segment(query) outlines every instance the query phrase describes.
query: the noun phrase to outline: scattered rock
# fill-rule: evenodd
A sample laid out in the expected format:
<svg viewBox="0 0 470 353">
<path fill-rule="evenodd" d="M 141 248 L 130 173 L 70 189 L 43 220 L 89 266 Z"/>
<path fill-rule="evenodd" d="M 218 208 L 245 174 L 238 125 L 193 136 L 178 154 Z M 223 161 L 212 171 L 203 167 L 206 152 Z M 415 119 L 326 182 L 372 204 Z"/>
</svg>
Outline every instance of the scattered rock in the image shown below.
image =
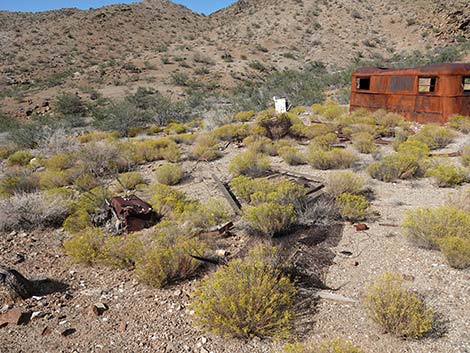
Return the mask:
<svg viewBox="0 0 470 353">
<path fill-rule="evenodd" d="M 9 324 L 18 325 L 26 324 L 29 322 L 31 315 L 30 313 L 24 312 L 19 308 L 13 308 L 15 309 L 11 309 L 0 315 L 0 325 L 1 327 L 5 326 Z"/>
<path fill-rule="evenodd" d="M 76 331 L 76 329 L 74 328 L 68 328 L 61 332 L 61 334 L 63 337 L 67 337 L 75 333 Z"/>
<path fill-rule="evenodd" d="M 42 336 L 47 336 L 51 334 L 52 332 L 52 330 L 47 326 L 45 327 L 44 328 L 41 333 Z"/>
<path fill-rule="evenodd" d="M 215 254 L 220 257 L 224 257 L 229 255 L 229 254 L 226 250 L 222 249 L 219 249 L 215 251 Z"/>
<path fill-rule="evenodd" d="M 358 232 L 360 231 L 364 231 L 369 229 L 369 228 L 366 224 L 362 223 L 363 224 L 355 224 L 354 226 Z"/>
<path fill-rule="evenodd" d="M 127 326 L 128 326 L 126 322 L 122 322 L 120 323 L 118 328 L 119 332 L 125 332 L 127 330 Z"/>
<path fill-rule="evenodd" d="M 91 316 L 96 317 L 101 316 L 107 309 L 108 311 L 108 306 L 105 304 L 100 302 L 89 306 L 87 310 L 87 313 Z"/>
</svg>

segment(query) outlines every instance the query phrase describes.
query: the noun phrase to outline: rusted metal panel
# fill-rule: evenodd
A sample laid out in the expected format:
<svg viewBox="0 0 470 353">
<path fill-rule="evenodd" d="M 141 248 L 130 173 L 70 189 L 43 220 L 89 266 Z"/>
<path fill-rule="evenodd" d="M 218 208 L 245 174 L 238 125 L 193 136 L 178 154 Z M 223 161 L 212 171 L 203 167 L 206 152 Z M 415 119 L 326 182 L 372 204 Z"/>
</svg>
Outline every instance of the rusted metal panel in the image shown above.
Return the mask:
<svg viewBox="0 0 470 353">
<path fill-rule="evenodd" d="M 442 64 L 398 70 L 376 67 L 360 68 L 353 73 L 352 80 L 350 107 L 351 112 L 362 107 L 372 111 L 379 109 L 383 109 L 401 114 L 408 120 L 426 123 L 431 122 L 445 123 L 449 117 L 455 114 L 470 115 L 470 63 L 464 64 Z M 370 85 L 364 84 L 369 79 Z"/>
<path fill-rule="evenodd" d="M 111 205 L 115 212 L 118 218 L 122 223 L 124 230 L 131 232 L 134 231 L 138 231 L 154 225 L 158 220 L 158 216 L 153 210 L 151 205 L 134 195 L 124 196 L 113 197 L 111 201 Z"/>
</svg>

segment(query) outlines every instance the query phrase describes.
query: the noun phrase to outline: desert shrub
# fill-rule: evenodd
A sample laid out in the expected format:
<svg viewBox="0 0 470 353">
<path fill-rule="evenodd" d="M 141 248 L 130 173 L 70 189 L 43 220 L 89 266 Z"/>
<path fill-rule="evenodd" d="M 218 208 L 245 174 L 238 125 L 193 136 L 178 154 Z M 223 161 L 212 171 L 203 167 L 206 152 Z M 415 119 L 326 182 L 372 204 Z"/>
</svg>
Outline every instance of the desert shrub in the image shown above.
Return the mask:
<svg viewBox="0 0 470 353">
<path fill-rule="evenodd" d="M 66 240 L 63 244 L 66 254 L 72 258 L 74 262 L 89 265 L 91 265 L 98 261 L 101 255 L 101 251 L 104 241 L 104 235 L 100 229 L 91 227 L 74 234 L 70 239 Z"/>
<path fill-rule="evenodd" d="M 306 157 L 307 161 L 313 168 L 318 169 L 324 170 L 331 169 L 338 169 L 349 168 L 353 166 L 358 159 L 358 157 L 356 153 L 348 149 L 334 148 L 329 151 L 320 150 L 314 151 L 309 152 Z"/>
<path fill-rule="evenodd" d="M 326 151 L 331 149 L 331 145 L 337 142 L 337 136 L 335 133 L 329 132 L 324 135 L 316 136 L 318 137 L 313 138 L 309 146 L 310 151 L 322 150 Z"/>
<path fill-rule="evenodd" d="M 0 200 L 0 231 L 25 230 L 37 229 L 60 226 L 69 213 L 66 201 L 60 194 L 48 195 L 40 193 L 20 193 L 12 196 L 4 200 Z"/>
<path fill-rule="evenodd" d="M 460 269 L 470 267 L 470 236 L 467 236 L 467 238 L 463 238 L 455 236 L 449 236 L 438 240 L 439 247 L 448 261 L 450 266 Z"/>
<path fill-rule="evenodd" d="M 212 136 L 219 140 L 226 141 L 241 141 L 250 134 L 249 125 L 244 123 L 237 123 L 235 124 L 229 124 L 223 125 L 211 131 Z"/>
<path fill-rule="evenodd" d="M 461 168 L 448 164 L 441 164 L 427 170 L 425 176 L 433 178 L 437 186 L 442 187 L 453 187 L 457 185 L 461 185 L 465 179 L 465 171 Z"/>
<path fill-rule="evenodd" d="M 420 174 L 420 168 L 419 159 L 410 154 L 400 153 L 397 152 L 387 155 L 380 161 L 375 162 L 369 165 L 367 169 L 372 178 L 387 182 L 393 181 L 397 179 L 407 179 L 415 177 Z"/>
<path fill-rule="evenodd" d="M 277 150 L 277 145 L 274 144 L 272 140 L 267 137 L 263 136 L 258 136 L 249 136 L 244 139 L 243 142 L 247 147 L 250 150 L 257 153 L 264 153 L 272 156 L 277 155 L 278 151 Z"/>
<path fill-rule="evenodd" d="M 249 121 L 255 116 L 256 112 L 254 111 L 241 111 L 243 112 L 239 112 L 234 115 L 234 120 L 242 122 L 246 122 Z"/>
<path fill-rule="evenodd" d="M 162 184 L 169 185 L 174 185 L 178 184 L 183 176 L 183 171 L 179 165 L 170 163 L 167 163 L 156 169 L 156 177 L 158 182 Z"/>
<path fill-rule="evenodd" d="M 298 165 L 305 164 L 305 159 L 304 155 L 300 152 L 298 148 L 293 146 L 286 146 L 279 149 L 279 154 L 281 157 L 287 164 L 292 165 Z"/>
<path fill-rule="evenodd" d="M 385 331 L 400 337 L 415 338 L 420 338 L 426 333 L 432 330 L 435 313 L 432 309 L 428 308 L 420 296 L 409 290 L 403 287 L 403 280 L 399 273 L 386 273 L 375 280 L 368 290 L 364 300 L 364 304 L 372 320 L 379 324 Z"/>
<path fill-rule="evenodd" d="M 464 239 L 470 239 L 469 226 L 470 228 L 470 213 L 451 206 L 444 206 L 436 208 L 420 208 L 410 211 L 408 211 L 403 221 L 403 226 L 409 239 L 418 246 L 426 248 L 438 248 L 438 243 L 440 239 L 451 237 L 458 237 Z"/>
<path fill-rule="evenodd" d="M 118 176 L 118 181 L 115 187 L 115 191 L 119 193 L 126 191 L 134 190 L 140 185 L 146 184 L 145 178 L 144 177 L 141 173 L 137 172 L 126 172 L 128 173 L 123 173 Z"/>
<path fill-rule="evenodd" d="M 39 177 L 38 184 L 41 189 L 51 189 L 61 187 L 68 185 L 71 181 L 69 176 L 66 172 L 62 171 L 46 171 L 48 170 L 37 173 Z"/>
<path fill-rule="evenodd" d="M 447 125 L 448 126 L 463 133 L 468 134 L 470 131 L 470 117 L 468 116 L 458 115 L 454 115 L 449 118 Z"/>
<path fill-rule="evenodd" d="M 31 172 L 31 170 L 24 168 L 16 168 L 11 170 L 7 170 L 3 176 L 0 181 L 0 195 L 5 196 L 12 195 L 16 193 L 30 193 L 38 190 L 38 175 Z"/>
<path fill-rule="evenodd" d="M 230 185 L 231 190 L 235 193 L 237 197 L 246 202 L 250 202 L 251 195 L 257 191 L 261 191 L 268 190 L 268 192 L 274 191 L 269 181 L 263 178 L 255 179 L 247 177 L 243 175 L 241 175 L 231 180 Z"/>
<path fill-rule="evenodd" d="M 58 154 L 54 156 L 53 156 L 46 161 L 46 165 L 47 169 L 54 171 L 62 171 L 72 167 L 74 165 L 75 161 L 74 157 L 70 154 L 66 153 L 61 153 L 63 154 Z"/>
<path fill-rule="evenodd" d="M 404 118 L 400 115 L 393 113 L 386 113 L 383 111 L 380 112 L 378 111 L 372 114 L 373 118 L 374 118 L 377 125 L 377 133 L 381 135 L 386 137 L 395 135 L 395 128 L 402 126 L 406 123 L 405 122 Z"/>
<path fill-rule="evenodd" d="M 228 166 L 228 172 L 235 176 L 244 175 L 253 177 L 257 177 L 262 175 L 268 171 L 270 167 L 270 163 L 269 159 L 266 155 L 249 150 L 238 155 L 234 157 Z"/>
<path fill-rule="evenodd" d="M 256 206 L 250 207 L 245 211 L 243 216 L 250 228 L 254 231 L 269 237 L 272 237 L 287 231 L 293 224 L 296 220 L 296 214 L 293 205 L 282 205 L 272 202 L 267 202 L 265 203 L 261 203 Z"/>
<path fill-rule="evenodd" d="M 157 184 L 149 187 L 150 197 L 150 203 L 156 213 L 162 216 L 169 215 L 172 213 L 182 213 L 189 202 L 185 194 L 181 192 L 166 185 L 161 184 Z"/>
<path fill-rule="evenodd" d="M 140 238 L 140 234 L 129 234 L 124 237 L 118 237 L 112 236 L 106 238 L 102 246 L 99 250 L 100 253 L 99 260 L 103 263 L 114 268 L 120 268 L 124 269 L 129 268 L 133 268 L 138 260 L 144 256 L 145 250 L 144 243 Z"/>
<path fill-rule="evenodd" d="M 444 127 L 438 126 L 439 125 L 427 124 L 429 125 L 424 125 L 418 133 L 410 138 L 412 140 L 421 142 L 427 145 L 432 150 L 446 147 L 450 143 L 452 142 L 456 135 L 455 132 Z"/>
<path fill-rule="evenodd" d="M 10 155 L 7 160 L 9 166 L 26 166 L 33 158 L 33 156 L 29 151 L 25 150 L 19 150 Z"/>
<path fill-rule="evenodd" d="M 398 153 L 400 153 L 410 155 L 418 159 L 426 158 L 429 154 L 429 146 L 424 143 L 414 140 L 408 140 L 396 146 L 396 149 Z"/>
<path fill-rule="evenodd" d="M 72 212 L 83 211 L 92 214 L 102 211 L 106 204 L 106 200 L 110 200 L 113 196 L 112 192 L 108 189 L 102 186 L 98 186 L 88 192 L 81 194 L 73 204 L 72 203 L 71 210 Z"/>
<path fill-rule="evenodd" d="M 144 128 L 142 127 L 136 127 L 134 128 L 129 128 L 127 134 L 128 137 L 135 137 L 139 135 L 144 133 Z"/>
<path fill-rule="evenodd" d="M 214 199 L 210 199 L 203 204 L 196 202 L 189 203 L 181 214 L 181 220 L 188 228 L 188 233 L 193 234 L 207 230 L 211 227 L 227 222 L 230 220 L 229 212 L 226 204 L 222 200 Z"/>
<path fill-rule="evenodd" d="M 168 134 L 181 134 L 186 132 L 186 126 L 182 123 L 175 122 L 171 122 L 165 127 L 164 132 L 166 132 Z"/>
<path fill-rule="evenodd" d="M 112 140 L 117 138 L 118 136 L 116 133 L 97 130 L 98 131 L 94 131 L 83 134 L 78 137 L 79 142 L 81 143 L 85 143 L 101 141 L 107 139 L 108 139 Z"/>
<path fill-rule="evenodd" d="M 268 110 L 259 113 L 256 120 L 257 125 L 261 127 L 265 131 L 265 135 L 271 139 L 276 140 L 285 137 L 289 132 L 291 126 L 295 124 L 293 121 L 297 120 L 296 124 L 301 122 L 295 115 L 287 113 L 282 114 L 278 114 L 272 110 Z"/>
<path fill-rule="evenodd" d="M 353 222 L 360 221 L 364 220 L 367 216 L 369 207 L 369 203 L 365 197 L 361 195 L 357 195 L 349 193 L 343 193 L 336 197 L 336 203 L 340 213 L 343 218 L 349 221 Z"/>
<path fill-rule="evenodd" d="M 79 96 L 75 94 L 69 94 L 65 93 L 57 96 L 54 108 L 56 112 L 63 116 L 68 116 L 77 117 L 81 116 L 85 113 L 86 109 Z"/>
<path fill-rule="evenodd" d="M 364 178 L 355 173 L 351 171 L 344 171 L 340 172 L 336 172 L 329 175 L 327 179 L 327 186 L 325 191 L 332 196 L 336 197 L 344 193 L 355 194 L 359 194 L 363 188 L 365 183 Z"/>
<path fill-rule="evenodd" d="M 344 107 L 339 106 L 336 102 L 330 100 L 326 100 L 323 104 L 314 104 L 312 107 L 313 112 L 322 116 L 328 119 L 329 120 L 333 120 L 340 117 L 342 115 L 347 113 L 347 109 Z"/>
<path fill-rule="evenodd" d="M 74 234 L 84 230 L 92 226 L 92 221 L 90 215 L 87 211 L 78 210 L 66 218 L 63 224 L 64 230 L 69 233 Z"/>
<path fill-rule="evenodd" d="M 369 154 L 374 152 L 378 149 L 377 148 L 374 142 L 374 137 L 371 133 L 367 132 L 360 132 L 352 135 L 353 146 L 357 148 L 361 154 L 362 153 Z"/>
<path fill-rule="evenodd" d="M 295 287 L 288 277 L 284 276 L 273 262 L 276 249 L 264 246 L 258 246 L 250 251 L 244 259 L 232 260 L 227 266 L 220 269 L 204 281 L 195 292 L 191 306 L 194 310 L 197 324 L 214 333 L 224 336 L 239 337 L 268 336 L 287 337 L 289 332 L 292 310 L 296 293 Z"/>
<path fill-rule="evenodd" d="M 14 151 L 11 147 L 5 146 L 0 146 L 0 161 L 3 160 L 7 159 Z"/>
<path fill-rule="evenodd" d="M 467 167 L 470 166 L 470 145 L 466 145 L 462 150 L 461 155 L 461 161 L 463 165 Z"/>
<path fill-rule="evenodd" d="M 197 160 L 202 161 L 212 161 L 219 158 L 220 154 L 218 150 L 218 142 L 212 135 L 208 134 L 202 134 L 197 137 L 194 147 L 191 152 L 192 157 Z"/>
<path fill-rule="evenodd" d="M 79 156 L 84 173 L 88 173 L 98 177 L 116 173 L 120 168 L 119 164 L 120 152 L 119 148 L 113 144 L 102 141 L 88 143 L 83 147 L 79 153 Z"/>
<path fill-rule="evenodd" d="M 179 161 L 180 157 L 180 151 L 178 145 L 173 141 L 171 141 L 167 146 L 163 148 L 159 151 L 161 158 L 169 162 L 175 163 Z"/>
<path fill-rule="evenodd" d="M 198 136 L 197 134 L 193 133 L 183 133 L 172 136 L 172 137 L 175 142 L 179 144 L 183 143 L 184 144 L 189 145 L 193 144 L 196 139 Z"/>
<path fill-rule="evenodd" d="M 302 344 L 304 343 L 289 344 L 285 345 L 284 348 L 283 353 L 313 353 L 311 352 L 320 353 L 364 353 L 361 349 L 349 342 L 341 339 L 332 339 L 334 340 L 325 341 L 318 344 Z"/>
<path fill-rule="evenodd" d="M 292 125 L 289 129 L 289 135 L 295 138 L 312 138 L 316 136 L 311 126 L 306 126 L 305 124 L 301 123 L 297 123 Z"/>
<path fill-rule="evenodd" d="M 201 262 L 192 258 L 190 254 L 203 255 L 205 247 L 197 238 L 192 238 L 179 234 L 177 229 L 170 232 L 158 231 L 153 235 L 151 244 L 143 256 L 136 261 L 135 268 L 135 272 L 140 281 L 154 287 L 161 288 L 177 281 L 183 280 L 193 276 L 199 267 Z"/>
<path fill-rule="evenodd" d="M 153 124 L 154 125 L 150 125 L 147 129 L 147 134 L 151 135 L 155 135 L 162 131 L 162 129 L 159 125 Z"/>
<path fill-rule="evenodd" d="M 84 173 L 79 176 L 75 179 L 73 184 L 80 192 L 84 192 L 89 191 L 95 188 L 99 185 L 99 183 L 98 179 L 91 174 L 88 174 Z"/>
</svg>

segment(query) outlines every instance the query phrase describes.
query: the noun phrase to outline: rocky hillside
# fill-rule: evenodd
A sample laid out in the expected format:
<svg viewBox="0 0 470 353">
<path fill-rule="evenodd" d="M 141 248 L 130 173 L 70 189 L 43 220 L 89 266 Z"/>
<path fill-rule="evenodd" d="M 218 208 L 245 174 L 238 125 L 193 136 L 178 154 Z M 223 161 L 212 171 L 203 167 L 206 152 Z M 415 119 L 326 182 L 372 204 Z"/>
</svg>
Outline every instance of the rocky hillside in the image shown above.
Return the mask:
<svg viewBox="0 0 470 353">
<path fill-rule="evenodd" d="M 138 86 L 152 86 L 173 97 L 181 96 L 185 86 L 196 83 L 211 88 L 232 87 L 241 81 L 259 78 L 273 70 L 302 67 L 309 61 L 320 61 L 331 67 L 346 66 L 355 60 L 386 57 L 441 47 L 470 39 L 470 5 L 464 0 L 420 0 L 416 1 L 394 0 L 385 3 L 378 0 L 357 1 L 347 0 L 240 0 L 233 5 L 210 16 L 200 15 L 167 0 L 146 0 L 132 5 L 115 5 L 87 11 L 66 9 L 35 14 L 0 12 L 0 97 L 6 110 L 17 111 L 18 103 L 25 102 L 25 97 L 54 96 L 60 89 L 71 88 L 84 92 L 99 88 L 105 96 L 118 97 Z"/>
</svg>

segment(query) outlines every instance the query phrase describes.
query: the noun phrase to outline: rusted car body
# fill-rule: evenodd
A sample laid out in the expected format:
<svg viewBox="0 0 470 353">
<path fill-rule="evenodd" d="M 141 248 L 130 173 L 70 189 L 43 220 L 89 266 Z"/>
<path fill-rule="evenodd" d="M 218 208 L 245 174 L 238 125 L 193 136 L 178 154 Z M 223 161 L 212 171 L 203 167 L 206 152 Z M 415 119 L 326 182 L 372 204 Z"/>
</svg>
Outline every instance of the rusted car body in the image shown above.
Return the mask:
<svg viewBox="0 0 470 353">
<path fill-rule="evenodd" d="M 456 114 L 470 116 L 470 63 L 437 64 L 414 68 L 402 69 L 393 69 L 374 67 L 361 68 L 353 72 L 350 102 L 350 112 L 362 108 L 372 111 L 383 109 L 403 115 L 408 120 L 423 123 L 446 123 L 449 117 Z"/>
<path fill-rule="evenodd" d="M 158 220 L 158 215 L 153 210 L 151 205 L 134 195 L 124 196 L 113 197 L 111 201 L 111 205 L 117 217 L 120 224 L 121 229 L 128 232 L 138 231 L 153 226 Z"/>
</svg>

